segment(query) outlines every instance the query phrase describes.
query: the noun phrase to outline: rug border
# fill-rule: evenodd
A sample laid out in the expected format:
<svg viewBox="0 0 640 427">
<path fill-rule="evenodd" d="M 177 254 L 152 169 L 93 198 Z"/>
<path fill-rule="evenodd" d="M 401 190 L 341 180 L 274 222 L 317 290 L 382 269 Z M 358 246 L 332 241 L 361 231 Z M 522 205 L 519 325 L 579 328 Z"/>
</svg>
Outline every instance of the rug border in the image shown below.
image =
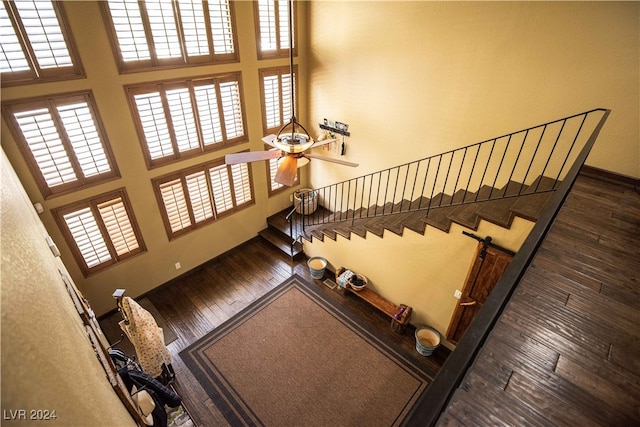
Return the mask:
<svg viewBox="0 0 640 427">
<path fill-rule="evenodd" d="M 213 372 L 213 368 L 205 363 L 198 353 L 201 348 L 210 346 L 212 342 L 236 329 L 290 289 L 296 287 L 312 300 L 322 300 L 315 303 L 346 326 L 368 343 L 422 383 L 414 393 L 422 393 L 433 379 L 433 373 L 428 372 L 428 368 L 420 365 L 417 358 L 384 336 L 379 335 L 369 325 L 329 296 L 297 274 L 293 275 L 251 303 L 236 314 L 183 349 L 179 354 L 185 365 L 200 384 L 227 421 L 233 425 L 263 425 L 259 418 L 243 398 L 235 392 L 221 372 Z M 197 373 L 207 372 L 212 382 L 203 383 Z M 407 416 L 409 408 L 406 408 L 399 413 Z M 415 397 L 408 401 L 407 405 L 412 402 L 411 407 L 416 402 Z"/>
</svg>

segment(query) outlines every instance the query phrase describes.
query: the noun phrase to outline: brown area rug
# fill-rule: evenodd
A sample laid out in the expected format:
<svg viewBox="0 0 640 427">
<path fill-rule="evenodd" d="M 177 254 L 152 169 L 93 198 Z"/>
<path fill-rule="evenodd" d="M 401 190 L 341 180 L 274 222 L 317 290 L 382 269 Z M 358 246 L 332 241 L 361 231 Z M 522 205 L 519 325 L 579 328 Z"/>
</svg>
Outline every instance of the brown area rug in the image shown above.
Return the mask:
<svg viewBox="0 0 640 427">
<path fill-rule="evenodd" d="M 314 286 L 295 275 L 179 354 L 187 366 L 231 425 L 298 426 L 393 426 L 400 424 L 432 378 L 419 365 L 412 356 L 381 337 Z"/>
</svg>

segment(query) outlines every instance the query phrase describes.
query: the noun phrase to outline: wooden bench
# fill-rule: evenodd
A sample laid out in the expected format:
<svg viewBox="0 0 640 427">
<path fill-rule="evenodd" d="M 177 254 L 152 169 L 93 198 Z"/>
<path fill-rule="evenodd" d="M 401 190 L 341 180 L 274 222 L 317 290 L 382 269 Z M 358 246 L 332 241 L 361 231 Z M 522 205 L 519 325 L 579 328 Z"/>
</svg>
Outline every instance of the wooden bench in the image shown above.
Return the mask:
<svg viewBox="0 0 640 427">
<path fill-rule="evenodd" d="M 347 284 L 340 288 L 342 288 L 357 296 L 371 305 L 384 313 L 391 318 L 391 328 L 398 333 L 402 333 L 409 322 L 412 311 L 412 307 L 403 304 L 399 305 L 395 305 L 372 290 L 366 287 L 360 290 L 355 290 Z M 338 277 L 344 270 L 343 268 L 339 268 L 336 272 L 336 281 Z"/>
</svg>

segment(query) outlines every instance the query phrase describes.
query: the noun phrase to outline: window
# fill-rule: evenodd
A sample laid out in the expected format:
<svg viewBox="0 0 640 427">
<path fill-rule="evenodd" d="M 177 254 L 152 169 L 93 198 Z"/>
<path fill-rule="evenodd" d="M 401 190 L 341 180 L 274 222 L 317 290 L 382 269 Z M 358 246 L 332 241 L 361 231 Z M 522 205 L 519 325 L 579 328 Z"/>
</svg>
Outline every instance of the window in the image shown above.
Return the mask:
<svg viewBox="0 0 640 427">
<path fill-rule="evenodd" d="M 138 254 L 146 251 L 141 235 L 134 218 L 125 190 L 120 189 L 113 192 L 52 210 L 54 216 L 65 237 L 70 248 L 84 275 L 87 276 Z"/>
<path fill-rule="evenodd" d="M 169 238 L 173 238 L 235 212 L 254 203 L 254 199 L 250 166 L 246 163 L 233 165 L 225 165 L 224 160 L 221 159 L 174 173 L 152 180 L 153 185 Z"/>
<path fill-rule="evenodd" d="M 57 95 L 44 98 L 9 102 L 3 105 L 3 113 L 44 197 L 79 189 L 120 176 L 95 106 L 91 92 Z"/>
<path fill-rule="evenodd" d="M 2 86 L 7 86 L 63 79 L 81 78 L 85 76 L 80 60 L 75 48 L 70 30 L 67 25 L 62 3 L 45 0 L 17 0 L 0 2 L 0 47 L 2 51 L 0 58 L 0 69 Z"/>
<path fill-rule="evenodd" d="M 129 99 L 136 118 L 139 135 L 146 160 L 149 168 L 201 154 L 207 151 L 216 150 L 247 141 L 244 113 L 241 96 L 241 85 L 240 72 L 227 75 L 168 83 L 159 83 L 128 87 Z"/>
<path fill-rule="evenodd" d="M 256 22 L 256 31 L 258 55 L 258 59 L 276 58 L 289 56 L 289 23 L 288 2 L 284 0 L 260 0 L 254 3 Z M 294 55 L 297 54 L 296 38 L 297 18 L 297 6 L 294 1 L 294 12 L 293 33 L 294 37 L 293 44 Z"/>
<path fill-rule="evenodd" d="M 259 70 L 260 81 L 263 128 L 265 134 L 275 133 L 286 123 L 291 119 L 293 112 L 291 98 L 293 94 L 297 107 L 297 100 L 295 97 L 297 90 L 297 65 L 294 65 L 293 78 L 294 93 L 291 92 L 291 75 L 289 67 L 280 67 L 264 69 Z"/>
<path fill-rule="evenodd" d="M 147 0 L 143 1 L 131 0 L 110 0 L 100 3 L 114 53 L 121 72 L 134 71 L 162 67 L 173 67 L 239 61 L 237 49 L 234 10 L 230 0 Z"/>
<path fill-rule="evenodd" d="M 289 67 L 278 67 L 274 68 L 262 69 L 259 72 L 260 80 L 263 127 L 264 134 L 274 134 L 278 132 L 281 127 L 291 119 L 293 112 L 291 99 L 292 95 L 291 86 L 291 75 Z M 270 159 L 267 165 L 267 172 L 269 176 L 269 194 L 270 196 L 287 187 L 274 181 L 280 159 Z M 293 75 L 294 81 L 294 102 L 298 103 L 295 97 L 297 81 L 296 77 L 297 73 L 297 66 L 294 66 L 294 71 Z M 299 183 L 299 178 L 297 175 L 295 183 Z M 267 149 L 271 148 L 267 145 Z"/>
</svg>

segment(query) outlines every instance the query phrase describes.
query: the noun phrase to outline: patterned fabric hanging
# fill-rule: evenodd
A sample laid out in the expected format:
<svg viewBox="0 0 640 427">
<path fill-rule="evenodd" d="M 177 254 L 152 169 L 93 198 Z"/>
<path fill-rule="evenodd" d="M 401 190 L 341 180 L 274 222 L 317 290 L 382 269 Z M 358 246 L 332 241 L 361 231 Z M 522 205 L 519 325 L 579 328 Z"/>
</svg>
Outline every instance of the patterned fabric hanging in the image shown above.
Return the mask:
<svg viewBox="0 0 640 427">
<path fill-rule="evenodd" d="M 136 301 L 129 297 L 124 297 L 121 302 L 121 309 L 128 322 L 124 320 L 118 323 L 135 348 L 140 365 L 145 372 L 154 377 L 159 377 L 162 373 L 163 364 L 167 365 L 171 365 L 172 361 L 170 353 L 165 345 L 163 332 L 151 314 L 139 305 Z"/>
</svg>

